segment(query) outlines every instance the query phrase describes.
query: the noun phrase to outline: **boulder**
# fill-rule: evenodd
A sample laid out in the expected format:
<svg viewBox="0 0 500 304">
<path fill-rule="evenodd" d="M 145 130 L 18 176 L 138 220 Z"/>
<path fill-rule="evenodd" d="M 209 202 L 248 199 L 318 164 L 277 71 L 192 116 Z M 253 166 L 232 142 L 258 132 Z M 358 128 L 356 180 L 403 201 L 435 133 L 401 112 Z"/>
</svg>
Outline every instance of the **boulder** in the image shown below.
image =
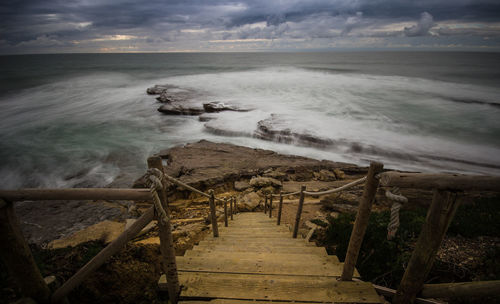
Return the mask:
<svg viewBox="0 0 500 304">
<path fill-rule="evenodd" d="M 157 109 L 159 110 L 158 111 L 164 113 L 162 114 L 171 115 L 199 115 L 205 112 L 204 111 L 204 110 L 200 108 L 192 107 L 186 107 L 179 105 L 166 104 Z"/>
<path fill-rule="evenodd" d="M 284 172 L 273 170 L 272 171 L 266 172 L 262 175 L 265 177 L 269 177 L 280 181 L 281 182 L 286 181 L 288 178 L 286 173 Z"/>
<path fill-rule="evenodd" d="M 345 173 L 341 170 L 337 168 L 335 170 L 334 168 L 334 173 L 336 178 L 340 180 L 345 179 Z"/>
<path fill-rule="evenodd" d="M 214 113 L 224 111 L 233 111 L 244 112 L 251 111 L 248 109 L 242 109 L 234 106 L 223 104 L 225 103 L 219 102 L 212 102 L 203 104 L 203 105 L 204 110 L 208 113 Z"/>
<path fill-rule="evenodd" d="M 257 188 L 261 188 L 271 186 L 276 188 L 280 188 L 282 187 L 282 183 L 278 180 L 270 177 L 253 177 L 250 181 L 250 185 L 253 187 Z"/>
<path fill-rule="evenodd" d="M 238 181 L 235 181 L 234 185 L 234 189 L 237 191 L 243 191 L 251 187 L 251 186 L 248 181 L 242 180 Z"/>
<path fill-rule="evenodd" d="M 331 181 L 335 181 L 336 179 L 336 175 L 332 172 L 328 170 L 324 170 L 324 169 L 318 172 L 314 172 L 314 176 L 317 180 L 322 181 L 327 181 L 325 182 Z"/>
<path fill-rule="evenodd" d="M 156 85 L 153 87 L 147 88 L 146 92 L 150 95 L 156 95 L 161 94 L 164 92 L 166 92 L 169 86 L 165 85 Z"/>
<path fill-rule="evenodd" d="M 239 198 L 238 201 L 238 210 L 243 212 L 248 211 L 250 212 L 255 210 L 260 204 L 262 200 L 262 198 L 254 192 L 253 192 L 246 194 Z"/>
</svg>

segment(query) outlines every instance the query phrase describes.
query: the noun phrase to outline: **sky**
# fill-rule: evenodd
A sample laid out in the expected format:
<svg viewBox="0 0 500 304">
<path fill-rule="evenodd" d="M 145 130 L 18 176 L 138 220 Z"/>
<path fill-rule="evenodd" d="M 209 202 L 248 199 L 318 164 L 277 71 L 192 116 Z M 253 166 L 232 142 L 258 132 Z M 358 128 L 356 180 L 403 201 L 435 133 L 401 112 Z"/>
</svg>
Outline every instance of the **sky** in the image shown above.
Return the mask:
<svg viewBox="0 0 500 304">
<path fill-rule="evenodd" d="M 369 50 L 443 50 L 500 51 L 500 0 L 494 0 L 251 0 L 161 0 L 138 1 L 110 0 L 2 0 L 0 4 L 0 54 L 106 52 L 209 52 L 274 51 Z"/>
</svg>

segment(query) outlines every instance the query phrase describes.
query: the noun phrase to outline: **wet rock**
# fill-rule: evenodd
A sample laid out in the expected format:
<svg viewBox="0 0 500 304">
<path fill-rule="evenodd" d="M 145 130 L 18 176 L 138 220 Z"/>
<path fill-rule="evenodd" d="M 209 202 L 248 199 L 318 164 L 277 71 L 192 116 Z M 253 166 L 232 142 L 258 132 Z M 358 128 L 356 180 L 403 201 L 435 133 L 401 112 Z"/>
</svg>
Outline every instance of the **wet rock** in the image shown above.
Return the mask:
<svg viewBox="0 0 500 304">
<path fill-rule="evenodd" d="M 282 187 L 282 183 L 280 181 L 273 178 L 267 177 L 253 177 L 250 181 L 250 185 L 255 188 L 262 188 L 270 186 L 278 188 L 280 188 Z"/>
<path fill-rule="evenodd" d="M 333 145 L 333 141 L 313 134 L 309 132 L 305 131 L 299 133 L 288 128 L 289 120 L 272 113 L 270 118 L 259 121 L 257 125 L 257 129 L 254 133 L 254 137 L 261 139 L 266 140 L 290 144 L 296 144 L 319 147 L 325 147 Z"/>
<path fill-rule="evenodd" d="M 167 89 L 171 86 L 165 85 L 156 85 L 153 87 L 147 88 L 146 92 L 150 95 L 155 95 L 162 94 L 162 93 L 167 91 Z"/>
<path fill-rule="evenodd" d="M 214 113 L 224 111 L 233 111 L 244 112 L 251 111 L 248 109 L 242 109 L 234 106 L 223 104 L 225 103 L 219 102 L 212 102 L 203 104 L 203 105 L 204 110 L 208 113 Z"/>
<path fill-rule="evenodd" d="M 204 111 L 204 110 L 200 108 L 192 107 L 187 107 L 179 105 L 166 104 L 157 109 L 159 110 L 158 111 L 164 113 L 162 114 L 171 115 L 199 115 L 205 112 Z"/>
<path fill-rule="evenodd" d="M 208 114 L 206 113 L 199 116 L 199 121 L 202 122 L 206 122 L 216 119 L 216 117 L 212 114 Z"/>
<path fill-rule="evenodd" d="M 262 199 L 259 195 L 254 192 L 252 192 L 242 196 L 242 197 L 238 199 L 238 210 L 243 212 L 247 211 L 250 212 L 255 211 L 262 201 Z"/>
<path fill-rule="evenodd" d="M 241 181 L 235 181 L 234 185 L 234 189 L 237 191 L 243 191 L 251 187 L 251 186 L 248 181 L 243 180 Z"/>
<path fill-rule="evenodd" d="M 161 92 L 160 96 L 156 98 L 159 101 L 163 103 L 171 103 L 172 101 L 170 96 L 167 91 L 166 89 L 165 91 Z"/>
</svg>

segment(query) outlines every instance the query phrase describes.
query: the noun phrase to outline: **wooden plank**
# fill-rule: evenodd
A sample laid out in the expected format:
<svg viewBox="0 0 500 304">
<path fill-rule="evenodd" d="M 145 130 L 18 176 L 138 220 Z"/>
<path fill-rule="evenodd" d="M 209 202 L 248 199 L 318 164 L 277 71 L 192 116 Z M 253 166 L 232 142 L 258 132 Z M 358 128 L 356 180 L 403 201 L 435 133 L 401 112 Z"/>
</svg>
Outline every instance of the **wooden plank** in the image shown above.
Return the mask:
<svg viewBox="0 0 500 304">
<path fill-rule="evenodd" d="M 402 173 L 393 171 L 380 174 L 380 181 L 382 186 L 403 188 L 426 189 L 455 190 L 496 191 L 496 192 L 500 191 L 500 177 L 486 176 L 458 175 L 460 174 L 434 174 L 412 173 Z"/>
<path fill-rule="evenodd" d="M 375 175 L 381 172 L 383 168 L 383 164 L 375 162 L 372 162 L 370 165 L 359 206 L 357 214 L 348 245 L 342 277 L 343 282 L 351 280 L 357 261 L 362 242 L 367 228 L 372 206 L 378 186 L 379 180 L 375 178 Z"/>
<path fill-rule="evenodd" d="M 157 191 L 160 199 L 161 205 L 164 210 L 166 219 L 162 219 L 160 215 L 156 211 L 157 224 L 159 228 L 160 250 L 162 257 L 162 263 L 161 263 L 163 271 L 166 274 L 168 295 L 171 303 L 177 304 L 177 297 L 180 291 L 175 251 L 172 233 L 172 226 L 170 220 L 170 211 L 168 207 L 168 200 L 165 186 L 162 186 L 160 191 Z M 148 166 L 150 169 L 154 168 L 159 170 L 160 172 L 164 172 L 162 161 L 160 157 L 154 156 L 147 159 Z M 163 180 L 161 184 L 166 185 L 165 180 Z"/>
<path fill-rule="evenodd" d="M 294 227 L 293 232 L 293 238 L 297 238 L 299 228 L 300 224 L 300 220 L 303 207 L 304 199 L 304 192 L 306 188 L 306 186 L 302 185 L 301 188 L 300 193 L 299 202 L 296 215 Z"/>
<path fill-rule="evenodd" d="M 130 200 L 151 201 L 151 194 L 149 189 L 131 189 L 109 188 L 82 188 L 60 189 L 29 189 L 9 190 L 0 190 L 0 197 L 10 202 L 21 201 L 52 200 Z"/>
<path fill-rule="evenodd" d="M 12 203 L 6 202 L 0 198 L 0 203 L 4 206 L 0 208 L 0 257 L 9 274 L 14 280 L 18 288 L 20 289 L 23 296 L 32 298 L 41 303 L 48 302 L 50 295 L 50 291 L 41 274 L 34 260 L 29 246 L 22 233 L 20 225 L 14 209 Z"/>
<path fill-rule="evenodd" d="M 294 275 L 320 276 L 329 277 L 339 277 L 343 266 L 339 263 L 333 263 L 318 259 L 312 259 L 308 261 L 300 260 L 285 260 L 281 258 L 269 257 L 263 257 L 259 259 L 244 259 L 237 257 L 218 256 L 220 257 L 177 257 L 178 270 L 189 271 L 217 272 L 226 273 L 240 273 Z"/>
<path fill-rule="evenodd" d="M 247 246 L 284 246 L 301 247 L 299 246 L 308 247 L 317 247 L 312 244 L 306 244 L 304 240 L 298 240 L 298 242 L 295 242 L 289 239 L 271 238 L 234 238 L 232 239 L 226 238 L 219 240 L 208 240 L 200 241 L 198 245 L 230 245 L 235 246 L 240 245 L 243 243 Z"/>
<path fill-rule="evenodd" d="M 209 251 L 199 251 L 189 250 L 185 252 L 184 257 L 218 257 L 222 256 L 225 258 L 237 258 L 254 260 L 266 258 L 275 259 L 279 259 L 287 261 L 299 261 L 306 262 L 310 260 L 315 259 L 320 261 L 324 261 L 335 264 L 339 264 L 340 263 L 336 255 L 302 254 L 275 253 L 253 252 L 224 252 L 211 250 Z"/>
<path fill-rule="evenodd" d="M 432 284 L 427 284 L 423 285 L 422 291 L 420 295 L 423 297 L 440 298 L 476 297 L 481 296 L 498 296 L 500 291 L 500 280 L 493 281 L 484 281 L 470 282 L 454 283 Z"/>
<path fill-rule="evenodd" d="M 276 304 L 276 302 L 262 301 L 258 301 L 258 302 L 250 300 L 246 300 L 224 299 L 213 299 L 215 300 L 205 301 L 189 301 L 189 300 L 178 302 L 180 304 L 233 304 L 231 303 L 238 304 Z M 280 302 L 282 303 L 286 303 L 305 304 L 311 304 L 311 302 L 290 302 L 286 301 L 288 302 Z"/>
<path fill-rule="evenodd" d="M 426 219 L 421 231 L 415 247 L 396 294 L 393 299 L 393 303 L 400 304 L 413 302 L 416 296 L 421 290 L 424 282 L 432 267 L 435 257 L 448 228 L 459 205 L 457 198 L 457 194 L 441 190 L 435 190 L 432 203 L 428 211 Z"/>
<path fill-rule="evenodd" d="M 369 282 L 339 281 L 335 278 L 327 277 L 260 275 L 213 273 L 197 273 L 180 271 L 179 276 L 182 287 L 181 298 L 204 298 L 247 299 L 257 300 L 288 301 L 342 302 L 347 303 L 381 303 L 381 300 Z M 164 287 L 163 282 L 159 282 L 160 288 Z"/>
<path fill-rule="evenodd" d="M 321 247 L 308 247 L 298 246 L 294 247 L 290 246 L 249 246 L 245 244 L 233 245 L 220 245 L 208 244 L 206 245 L 202 245 L 194 246 L 192 250 L 201 251 L 222 251 L 245 252 L 262 252 L 283 253 L 287 253 L 292 254 L 296 253 L 303 254 L 320 254 L 327 255 L 325 248 Z"/>
<path fill-rule="evenodd" d="M 271 232 L 267 233 L 258 233 L 250 235 L 242 233 L 221 233 L 221 237 L 228 238 L 237 238 L 260 239 L 265 238 L 282 239 L 286 239 L 291 238 L 291 234 L 287 232 L 281 232 L 283 233 L 275 232 Z"/>
<path fill-rule="evenodd" d="M 74 275 L 65 282 L 60 288 L 56 290 L 52 296 L 52 302 L 58 302 L 62 300 L 76 287 L 82 282 L 92 273 L 108 260 L 113 255 L 123 248 L 127 242 L 136 236 L 154 217 L 154 207 L 150 207 L 146 212 L 116 239 L 97 254 Z"/>
</svg>

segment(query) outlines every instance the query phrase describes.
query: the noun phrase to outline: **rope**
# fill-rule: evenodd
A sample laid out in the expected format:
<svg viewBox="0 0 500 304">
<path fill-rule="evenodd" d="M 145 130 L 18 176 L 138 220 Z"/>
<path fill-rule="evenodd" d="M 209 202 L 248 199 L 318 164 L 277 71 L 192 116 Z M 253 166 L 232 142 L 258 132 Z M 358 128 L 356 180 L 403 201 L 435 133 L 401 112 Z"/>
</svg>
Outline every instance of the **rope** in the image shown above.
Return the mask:
<svg viewBox="0 0 500 304">
<path fill-rule="evenodd" d="M 357 185 L 365 182 L 366 181 L 366 177 L 364 177 L 362 178 L 357 180 L 337 188 L 332 189 L 324 191 L 318 192 L 312 192 L 304 191 L 304 194 L 308 195 L 312 195 L 316 196 L 334 193 L 342 191 Z"/>
<path fill-rule="evenodd" d="M 167 224 L 170 220 L 166 212 L 163 207 L 157 191 L 162 191 L 163 187 L 162 183 L 160 179 L 163 175 L 161 171 L 155 168 L 147 170 L 148 177 L 146 182 L 149 184 L 153 202 L 158 215 L 160 220 L 163 225 Z"/>
<path fill-rule="evenodd" d="M 399 217 L 399 213 L 401 208 L 404 203 L 407 203 L 408 199 L 402 195 L 399 188 L 396 187 L 391 190 L 393 191 L 386 190 L 385 194 L 387 198 L 393 201 L 391 209 L 390 221 L 387 228 L 387 239 L 392 240 L 395 236 L 398 229 L 400 225 Z"/>
</svg>

